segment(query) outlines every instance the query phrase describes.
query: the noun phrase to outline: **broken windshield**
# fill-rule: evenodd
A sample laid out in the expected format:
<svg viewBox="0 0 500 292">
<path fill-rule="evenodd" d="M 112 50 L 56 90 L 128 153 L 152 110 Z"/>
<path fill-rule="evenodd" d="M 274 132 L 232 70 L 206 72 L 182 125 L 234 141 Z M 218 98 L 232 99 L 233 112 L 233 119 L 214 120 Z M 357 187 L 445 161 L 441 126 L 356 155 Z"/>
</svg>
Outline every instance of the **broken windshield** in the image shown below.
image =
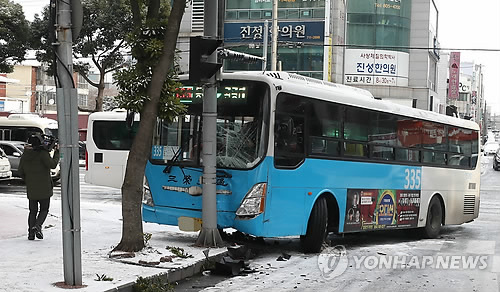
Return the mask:
<svg viewBox="0 0 500 292">
<path fill-rule="evenodd" d="M 269 88 L 265 83 L 249 81 L 225 80 L 218 86 L 217 97 L 217 152 L 217 168 L 249 169 L 255 166 L 264 157 L 265 152 L 268 123 L 265 113 L 268 112 L 268 96 Z M 153 142 L 152 163 L 163 163 L 167 165 L 202 166 L 202 101 L 203 91 L 202 87 L 184 86 L 178 96 L 187 106 L 187 114 L 176 118 L 171 124 L 158 120 Z M 173 157 L 178 153 L 177 157 Z"/>
</svg>

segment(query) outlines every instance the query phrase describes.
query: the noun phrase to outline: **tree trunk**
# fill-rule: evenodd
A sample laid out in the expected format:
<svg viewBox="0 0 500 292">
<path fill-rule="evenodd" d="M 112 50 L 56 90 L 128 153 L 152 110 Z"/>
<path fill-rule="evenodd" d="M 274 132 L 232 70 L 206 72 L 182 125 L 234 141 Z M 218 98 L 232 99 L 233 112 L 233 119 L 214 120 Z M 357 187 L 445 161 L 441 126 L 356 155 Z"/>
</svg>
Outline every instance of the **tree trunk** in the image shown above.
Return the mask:
<svg viewBox="0 0 500 292">
<path fill-rule="evenodd" d="M 154 68 L 151 82 L 148 88 L 148 93 L 150 100 L 145 103 L 141 115 L 139 128 L 130 151 L 127 163 L 124 182 L 122 186 L 122 215 L 123 219 L 122 236 L 120 243 L 116 246 L 114 250 L 127 251 L 138 251 L 144 248 L 142 217 L 142 206 L 143 182 L 145 167 L 151 151 L 152 137 L 153 131 L 157 116 L 157 111 L 162 88 L 168 72 L 173 66 L 176 44 L 180 26 L 186 3 L 186 0 L 174 0 L 172 9 L 169 18 L 165 36 L 163 52 L 158 65 Z"/>
<path fill-rule="evenodd" d="M 103 68 L 100 73 L 99 83 L 97 89 L 98 89 L 97 96 L 95 102 L 96 102 L 95 111 L 99 112 L 103 111 L 103 98 L 105 86 L 105 82 L 104 78 L 105 76 L 105 72 L 104 68 Z"/>
</svg>

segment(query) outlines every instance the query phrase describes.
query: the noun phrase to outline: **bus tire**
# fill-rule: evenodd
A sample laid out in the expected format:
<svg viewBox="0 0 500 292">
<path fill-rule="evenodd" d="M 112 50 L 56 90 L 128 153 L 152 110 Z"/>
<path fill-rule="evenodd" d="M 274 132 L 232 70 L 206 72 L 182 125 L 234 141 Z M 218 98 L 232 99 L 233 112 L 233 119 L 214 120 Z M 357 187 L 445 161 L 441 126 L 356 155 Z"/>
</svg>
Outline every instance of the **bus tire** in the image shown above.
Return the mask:
<svg viewBox="0 0 500 292">
<path fill-rule="evenodd" d="M 321 251 L 321 248 L 326 237 L 327 233 L 328 211 L 326 199 L 323 197 L 319 197 L 315 203 L 312 210 L 308 221 L 306 234 L 300 237 L 301 247 L 305 253 L 316 253 Z"/>
<path fill-rule="evenodd" d="M 422 230 L 424 238 L 436 238 L 439 236 L 442 224 L 443 212 L 442 206 L 440 201 L 438 197 L 434 196 L 431 200 L 428 208 L 426 224 Z"/>
</svg>

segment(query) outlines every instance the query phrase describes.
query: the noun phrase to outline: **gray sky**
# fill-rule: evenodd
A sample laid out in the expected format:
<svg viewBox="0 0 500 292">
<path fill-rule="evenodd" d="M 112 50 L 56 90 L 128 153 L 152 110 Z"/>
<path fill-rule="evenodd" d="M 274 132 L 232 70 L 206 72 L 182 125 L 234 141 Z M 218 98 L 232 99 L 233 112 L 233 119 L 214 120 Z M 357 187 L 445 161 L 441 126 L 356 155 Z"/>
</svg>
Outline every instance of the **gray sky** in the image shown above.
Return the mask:
<svg viewBox="0 0 500 292">
<path fill-rule="evenodd" d="M 438 37 L 442 48 L 461 49 L 497 49 L 499 51 L 495 52 L 461 51 L 461 61 L 474 61 L 475 63 L 484 65 L 485 87 L 485 96 L 488 104 L 492 106 L 492 110 L 500 115 L 500 18 L 500 0 L 436 0 L 439 11 L 439 20 Z M 34 13 L 41 13 L 43 7 L 49 4 L 49 0 L 14 0 L 14 2 L 22 4 L 24 8 L 25 14 L 28 20 L 33 20 Z"/>
<path fill-rule="evenodd" d="M 29 21 L 32 21 L 35 13 L 41 14 L 42 11 L 44 6 L 48 5 L 51 2 L 48 0 L 9 0 L 20 4 L 23 6 L 24 13 L 26 17 Z"/>
<path fill-rule="evenodd" d="M 465 49 L 469 48 L 476 49 L 496 49 L 496 52 L 465 51 L 461 51 L 461 61 L 473 61 L 477 64 L 485 65 L 484 69 L 485 87 L 485 96 L 488 104 L 492 106 L 492 110 L 500 115 L 500 19 L 498 16 L 500 13 L 500 0 L 438 0 L 439 20 L 438 37 L 442 48 Z"/>
</svg>

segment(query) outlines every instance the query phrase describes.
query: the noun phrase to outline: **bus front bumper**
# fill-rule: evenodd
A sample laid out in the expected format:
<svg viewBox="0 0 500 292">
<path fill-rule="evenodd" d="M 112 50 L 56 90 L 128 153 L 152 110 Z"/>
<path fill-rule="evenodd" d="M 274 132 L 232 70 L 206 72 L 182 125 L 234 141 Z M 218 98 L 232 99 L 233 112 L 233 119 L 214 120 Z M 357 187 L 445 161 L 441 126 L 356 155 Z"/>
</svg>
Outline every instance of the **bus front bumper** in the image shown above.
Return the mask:
<svg viewBox="0 0 500 292">
<path fill-rule="evenodd" d="M 177 226 L 179 221 L 179 217 L 184 217 L 202 219 L 202 214 L 201 210 L 184 209 L 169 207 L 160 207 L 158 206 L 152 207 L 143 204 L 142 212 L 143 220 L 144 222 L 148 222 L 168 225 Z M 235 212 L 217 211 L 217 224 L 218 228 L 228 228 L 233 227 L 233 224 L 235 216 Z"/>
<path fill-rule="evenodd" d="M 217 228 L 233 228 L 244 233 L 259 237 L 274 237 L 299 235 L 296 233 L 291 233 L 288 231 L 283 232 L 283 229 L 278 226 L 271 226 L 270 222 L 265 222 L 263 214 L 257 216 L 252 218 L 242 218 L 235 215 L 235 212 L 221 211 L 217 211 Z M 154 223 L 175 226 L 179 226 L 179 218 L 184 217 L 202 219 L 202 214 L 201 210 L 184 209 L 169 207 L 158 207 L 160 206 L 151 207 L 147 205 L 143 205 L 142 215 L 144 222 Z"/>
</svg>

